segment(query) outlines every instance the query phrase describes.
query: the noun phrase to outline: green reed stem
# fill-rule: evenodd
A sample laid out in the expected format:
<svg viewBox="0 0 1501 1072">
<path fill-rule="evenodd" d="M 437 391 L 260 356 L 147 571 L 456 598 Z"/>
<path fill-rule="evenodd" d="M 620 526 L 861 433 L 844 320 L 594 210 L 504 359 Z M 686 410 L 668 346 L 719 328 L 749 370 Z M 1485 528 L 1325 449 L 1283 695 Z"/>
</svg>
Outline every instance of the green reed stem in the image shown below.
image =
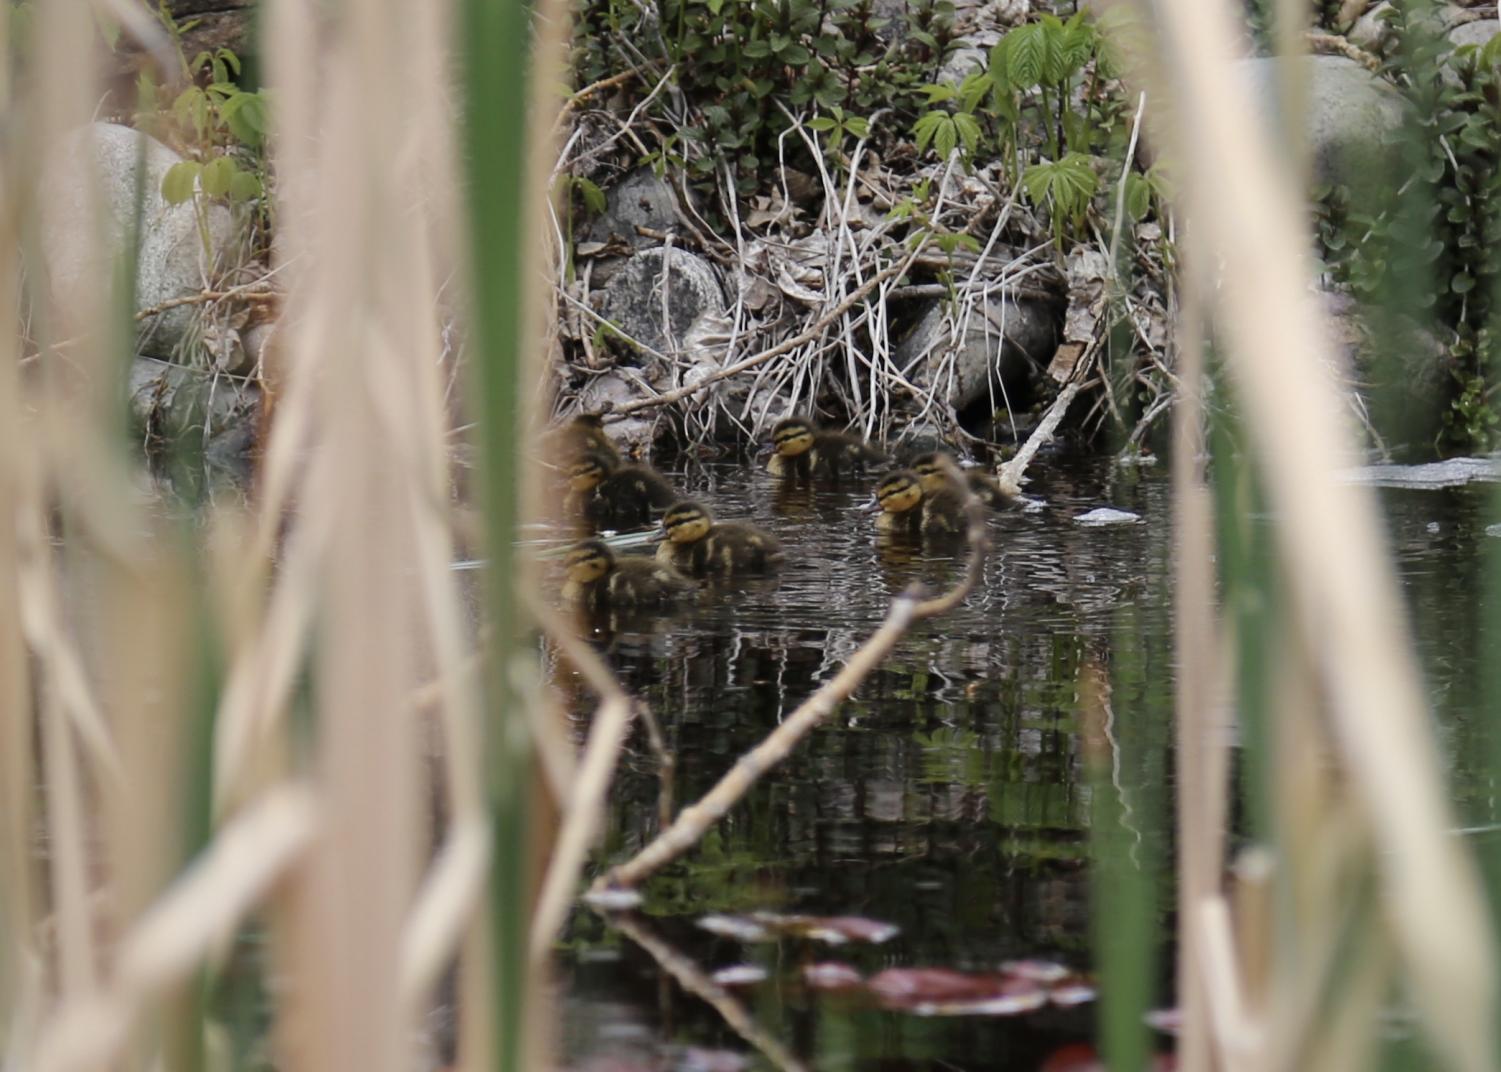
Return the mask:
<svg viewBox="0 0 1501 1072">
<path fill-rule="evenodd" d="M 527 816 L 530 747 L 517 691 L 508 676 L 512 658 L 520 643 L 521 631 L 513 579 L 513 544 L 517 534 L 520 455 L 518 437 L 522 361 L 523 205 L 531 6 L 521 0 L 465 0 L 461 22 L 466 111 L 464 122 L 471 246 L 475 415 L 479 427 L 482 493 L 489 561 L 485 589 L 491 628 L 487 654 L 487 772 L 494 833 L 491 899 L 497 1069 L 520 1072 L 525 1058 L 523 1005 L 526 989 Z"/>
</svg>

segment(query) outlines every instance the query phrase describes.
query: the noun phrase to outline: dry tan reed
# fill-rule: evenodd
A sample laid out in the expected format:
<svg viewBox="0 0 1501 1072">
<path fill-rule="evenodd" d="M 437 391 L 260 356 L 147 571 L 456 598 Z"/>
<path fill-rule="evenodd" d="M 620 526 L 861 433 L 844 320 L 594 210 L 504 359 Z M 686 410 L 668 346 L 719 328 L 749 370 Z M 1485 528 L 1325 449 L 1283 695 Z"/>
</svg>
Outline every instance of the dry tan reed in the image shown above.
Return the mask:
<svg viewBox="0 0 1501 1072">
<path fill-rule="evenodd" d="M 1220 273 L 1213 301 L 1247 419 L 1257 467 L 1278 518 L 1277 545 L 1291 599 L 1297 650 L 1283 665 L 1307 664 L 1306 703 L 1272 705 L 1278 756 L 1290 763 L 1275 776 L 1292 791 L 1300 765 L 1313 763 L 1317 745 L 1296 755 L 1284 745 L 1289 736 L 1326 733 L 1354 798 L 1344 805 L 1317 771 L 1308 771 L 1306 805 L 1296 813 L 1310 843 L 1287 845 L 1286 869 L 1301 873 L 1302 908 L 1277 946 L 1276 990 L 1305 999 L 1298 1009 L 1276 1001 L 1263 1035 L 1276 1043 L 1265 1068 L 1310 1067 L 1311 1056 L 1330 1057 L 1335 1025 L 1309 1034 L 1288 1018 L 1313 1016 L 1331 983 L 1327 965 L 1354 876 L 1350 871 L 1309 882 L 1342 844 L 1377 871 L 1388 924 L 1407 980 L 1437 1045 L 1456 1069 L 1489 1069 L 1495 1051 L 1493 943 L 1473 864 L 1446 830 L 1452 826 L 1412 648 L 1371 491 L 1336 479 L 1355 455 L 1311 289 L 1307 238 L 1296 169 L 1285 169 L 1262 119 L 1231 78 L 1234 31 L 1229 4 L 1166 0 L 1154 12 L 1163 23 L 1151 95 L 1157 139 L 1181 170 L 1190 254 L 1201 274 L 1214 264 Z M 1205 895 L 1202 861 L 1214 859 L 1219 830 L 1200 830 L 1198 846 L 1184 846 L 1182 920 L 1191 932 L 1209 905 L 1209 938 L 1223 947 L 1212 895 Z M 1354 975 L 1350 1007 L 1361 1010 L 1365 1040 L 1374 1038 L 1371 971 L 1380 969 L 1379 957 Z M 1185 1067 L 1213 1067 L 1192 1015 Z M 1202 508 L 1184 484 L 1186 524 L 1201 524 Z M 1237 1039 L 1216 1037 L 1221 1060 L 1241 1053 Z M 1204 712 L 1180 710 L 1187 737 Z M 1185 969 L 1188 986 L 1203 987 L 1197 962 Z M 1199 992 L 1179 995 L 1191 1011 L 1203 1009 Z M 1179 807 L 1202 804 L 1185 792 Z M 1202 615 L 1202 597 L 1186 612 Z"/>
</svg>

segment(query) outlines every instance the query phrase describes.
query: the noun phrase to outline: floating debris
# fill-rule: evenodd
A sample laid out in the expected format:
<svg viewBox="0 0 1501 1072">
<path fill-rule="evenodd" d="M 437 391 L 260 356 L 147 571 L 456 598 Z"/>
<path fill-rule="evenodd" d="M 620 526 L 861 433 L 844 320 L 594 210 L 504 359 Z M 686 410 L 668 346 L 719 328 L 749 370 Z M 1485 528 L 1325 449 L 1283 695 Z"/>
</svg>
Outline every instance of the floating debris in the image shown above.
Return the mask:
<svg viewBox="0 0 1501 1072">
<path fill-rule="evenodd" d="M 1369 466 L 1346 471 L 1341 477 L 1347 482 L 1382 487 L 1427 490 L 1458 486 L 1476 482 L 1490 482 L 1501 481 L 1501 459 L 1493 458 L 1461 457 L 1436 462 L 1411 465 L 1390 464 Z"/>
<path fill-rule="evenodd" d="M 1032 979 L 1012 974 L 973 974 L 938 968 L 899 968 L 884 970 L 869 981 L 868 987 L 884 1008 L 926 1016 L 950 1016 L 973 1015 L 1004 1016 L 1017 1015 L 1039 1009 L 1048 1003 L 1048 987 Z"/>
<path fill-rule="evenodd" d="M 1117 525 L 1134 524 L 1141 522 L 1140 515 L 1130 512 L 1108 507 L 1099 507 L 1074 518 L 1075 523 L 1088 527 L 1100 527 Z"/>
</svg>

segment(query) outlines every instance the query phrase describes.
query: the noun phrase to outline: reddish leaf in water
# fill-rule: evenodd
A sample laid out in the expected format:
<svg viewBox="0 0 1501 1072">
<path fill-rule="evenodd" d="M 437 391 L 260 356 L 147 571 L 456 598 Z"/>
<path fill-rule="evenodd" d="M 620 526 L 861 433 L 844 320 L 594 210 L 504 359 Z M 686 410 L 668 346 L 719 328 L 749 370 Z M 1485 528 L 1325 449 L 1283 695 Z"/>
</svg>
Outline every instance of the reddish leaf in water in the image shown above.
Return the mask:
<svg viewBox="0 0 1501 1072">
<path fill-rule="evenodd" d="M 1069 975 L 1051 985 L 1048 990 L 1049 1001 L 1056 1006 L 1070 1007 L 1092 1002 L 1097 996 L 1097 991 L 1091 980 L 1081 975 Z"/>
<path fill-rule="evenodd" d="M 1106 1072 L 1106 1068 L 1094 1047 L 1083 1043 L 1073 1043 L 1062 1047 L 1050 1054 L 1039 1068 L 1038 1072 Z"/>
<path fill-rule="evenodd" d="M 973 974 L 944 969 L 889 969 L 870 979 L 869 988 L 885 1007 L 927 1016 L 978 1015 L 1006 1016 L 1037 1010 L 1048 1002 L 1046 988 L 1032 980 L 1004 974 Z"/>
<path fill-rule="evenodd" d="M 803 970 L 804 979 L 807 985 L 815 989 L 832 991 L 852 989 L 864 985 L 864 979 L 860 972 L 852 966 L 841 962 L 821 962 L 805 966 Z"/>
</svg>

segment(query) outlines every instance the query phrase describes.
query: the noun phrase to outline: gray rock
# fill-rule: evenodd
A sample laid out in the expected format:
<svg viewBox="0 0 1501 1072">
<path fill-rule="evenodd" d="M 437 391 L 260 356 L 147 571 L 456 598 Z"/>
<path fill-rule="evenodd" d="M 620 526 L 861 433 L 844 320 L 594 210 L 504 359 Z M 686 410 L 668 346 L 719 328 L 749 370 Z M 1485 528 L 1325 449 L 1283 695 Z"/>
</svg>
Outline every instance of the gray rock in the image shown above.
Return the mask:
<svg viewBox="0 0 1501 1072">
<path fill-rule="evenodd" d="M 947 304 L 935 300 L 896 349 L 896 364 L 923 386 L 930 387 L 955 411 L 990 397 L 993 386 L 997 388 L 995 397 L 1000 401 L 999 383 L 1022 376 L 1029 366 L 1046 365 L 1056 347 L 1056 310 L 1050 302 L 1026 299 L 997 298 L 971 315 L 962 342 L 956 348 Z"/>
<path fill-rule="evenodd" d="M 217 459 L 243 453 L 253 445 L 259 414 L 260 392 L 257 386 L 244 380 L 140 356 L 132 364 L 128 388 L 131 417 L 139 430 L 160 444 L 170 444 L 186 439 L 202 444 L 206 452 Z"/>
<path fill-rule="evenodd" d="M 96 123 L 65 138 L 59 156 L 47 166 L 42 211 L 42 239 L 54 294 L 65 309 L 76 303 L 79 290 L 111 278 L 114 264 L 135 214 L 139 189 L 141 229 L 136 284 L 136 311 L 201 292 L 216 260 L 236 235 L 231 213 L 223 205 L 208 204 L 205 216 L 211 249 L 203 248 L 193 203 L 169 206 L 160 195 L 162 176 L 182 158 L 168 147 L 141 132 L 116 124 Z M 187 305 L 147 319 L 140 324 L 139 347 L 143 353 L 164 357 L 172 355 L 193 320 L 195 309 Z M 104 243 L 97 243 L 88 231 L 90 184 L 96 182 L 102 197 Z M 137 168 L 144 147 L 144 174 Z"/>
<path fill-rule="evenodd" d="M 627 335 L 661 354 L 699 353 L 711 348 L 710 339 L 723 330 L 725 303 L 718 276 L 708 262 L 695 255 L 676 248 L 660 247 L 632 254 L 604 287 L 601 313 Z"/>
<path fill-rule="evenodd" d="M 1394 137 L 1403 123 L 1403 102 L 1396 90 L 1356 62 L 1343 56 L 1315 55 L 1292 61 L 1273 58 L 1258 58 L 1239 61 L 1236 65 L 1267 116 L 1273 116 L 1283 65 L 1291 61 L 1306 64 L 1307 110 L 1305 125 L 1317 181 L 1328 183 L 1376 180 L 1395 164 Z"/>
<path fill-rule="evenodd" d="M 672 188 L 648 168 L 641 168 L 631 173 L 621 182 L 606 192 L 606 212 L 590 220 L 582 236 L 583 241 L 604 243 L 615 239 L 636 251 L 657 246 L 661 239 L 640 234 L 637 228 L 645 228 L 659 233 L 676 231 L 678 227 L 676 201 Z"/>
<path fill-rule="evenodd" d="M 1488 18 L 1467 22 L 1453 28 L 1447 35 L 1450 42 L 1456 49 L 1467 45 L 1484 46 L 1501 30 L 1501 18 Z"/>
<path fill-rule="evenodd" d="M 630 382 L 622 372 L 615 370 L 590 378 L 579 393 L 578 400 L 580 412 L 599 413 L 644 397 L 644 393 Z M 655 437 L 656 419 L 661 410 L 647 410 L 640 416 L 631 416 L 605 423 L 604 430 L 614 444 L 625 453 L 643 453 L 649 450 Z"/>
</svg>

